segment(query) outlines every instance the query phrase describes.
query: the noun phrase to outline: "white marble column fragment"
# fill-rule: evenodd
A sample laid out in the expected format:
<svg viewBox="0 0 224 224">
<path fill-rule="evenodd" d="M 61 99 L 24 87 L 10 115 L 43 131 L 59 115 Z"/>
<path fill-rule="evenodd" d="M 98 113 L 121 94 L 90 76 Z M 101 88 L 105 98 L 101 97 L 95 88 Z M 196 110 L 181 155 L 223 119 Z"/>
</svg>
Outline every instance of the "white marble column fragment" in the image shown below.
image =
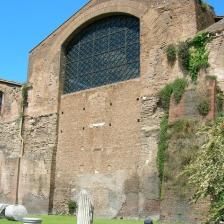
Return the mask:
<svg viewBox="0 0 224 224">
<path fill-rule="evenodd" d="M 80 193 L 78 203 L 78 211 L 77 220 L 77 224 L 92 224 L 93 222 L 93 206 L 89 196 L 86 190 L 82 190 Z"/>
</svg>

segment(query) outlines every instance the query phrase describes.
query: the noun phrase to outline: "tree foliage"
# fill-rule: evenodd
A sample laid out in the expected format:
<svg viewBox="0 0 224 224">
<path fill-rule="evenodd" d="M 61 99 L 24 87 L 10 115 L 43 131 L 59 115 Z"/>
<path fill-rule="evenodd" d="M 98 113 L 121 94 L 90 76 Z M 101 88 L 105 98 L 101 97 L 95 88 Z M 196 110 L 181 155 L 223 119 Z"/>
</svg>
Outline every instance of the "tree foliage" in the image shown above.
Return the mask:
<svg viewBox="0 0 224 224">
<path fill-rule="evenodd" d="M 216 122 L 212 125 L 208 125 L 204 127 L 199 131 L 198 135 L 205 137 L 205 142 L 192 161 L 186 167 L 184 172 L 188 177 L 189 183 L 195 188 L 195 193 L 193 198 L 195 202 L 199 199 L 209 197 L 211 200 L 211 207 L 210 214 L 209 223 L 218 223 L 222 220 L 224 220 L 224 118 L 218 118 Z"/>
</svg>

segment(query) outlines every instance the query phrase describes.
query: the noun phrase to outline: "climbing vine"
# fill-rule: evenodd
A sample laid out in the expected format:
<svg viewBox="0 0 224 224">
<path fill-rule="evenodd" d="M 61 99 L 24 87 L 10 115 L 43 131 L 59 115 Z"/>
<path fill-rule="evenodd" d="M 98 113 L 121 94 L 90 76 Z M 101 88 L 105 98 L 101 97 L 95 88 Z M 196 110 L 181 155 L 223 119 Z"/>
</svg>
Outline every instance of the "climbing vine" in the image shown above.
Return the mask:
<svg viewBox="0 0 224 224">
<path fill-rule="evenodd" d="M 184 94 L 185 90 L 188 85 L 188 83 L 186 79 L 180 79 L 178 78 L 172 83 L 167 84 L 159 93 L 159 97 L 161 101 L 163 109 L 167 112 L 169 111 L 169 109 L 170 101 L 172 94 L 174 98 L 176 103 L 178 104 L 179 103 L 181 99 L 183 94 Z"/>
<path fill-rule="evenodd" d="M 187 80 L 183 79 L 177 79 L 172 83 L 170 83 L 165 86 L 159 93 L 159 97 L 162 104 L 162 106 L 165 112 L 160 124 L 160 130 L 158 147 L 157 160 L 157 165 L 159 174 L 160 184 L 160 192 L 161 194 L 161 190 L 164 173 L 165 152 L 168 147 L 168 123 L 169 105 L 172 94 L 176 103 L 179 103 L 186 88 L 188 84 Z"/>
<path fill-rule="evenodd" d="M 206 32 L 202 33 L 200 33 L 195 37 L 191 40 L 188 40 L 179 44 L 178 57 L 178 59 L 182 69 L 185 71 L 187 71 L 191 78 L 194 82 L 197 80 L 198 74 L 201 69 L 209 68 L 209 64 L 208 59 L 209 53 L 206 47 L 209 42 L 212 38 L 210 34 Z"/>
<path fill-rule="evenodd" d="M 21 91 L 22 95 L 22 99 L 21 103 L 22 105 L 20 106 L 24 107 L 27 107 L 28 105 L 28 100 L 27 102 L 28 98 L 28 91 L 31 87 L 31 86 L 28 82 L 26 85 L 25 83 L 22 87 Z"/>
<path fill-rule="evenodd" d="M 207 49 L 206 48 L 207 44 L 211 39 L 210 35 L 207 33 L 200 33 L 190 42 L 189 55 L 190 55 L 189 62 L 189 68 L 188 66 L 189 71 L 192 81 L 196 81 L 197 79 L 198 74 L 201 69 L 204 69 L 209 67 L 208 59 L 209 53 Z"/>
</svg>

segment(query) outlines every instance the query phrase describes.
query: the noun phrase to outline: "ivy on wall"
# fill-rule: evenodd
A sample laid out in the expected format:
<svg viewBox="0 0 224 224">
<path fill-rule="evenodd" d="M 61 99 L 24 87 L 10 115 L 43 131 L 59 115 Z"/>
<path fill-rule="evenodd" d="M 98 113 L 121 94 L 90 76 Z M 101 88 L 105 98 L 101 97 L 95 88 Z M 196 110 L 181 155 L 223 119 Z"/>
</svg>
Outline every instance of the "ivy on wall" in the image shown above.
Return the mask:
<svg viewBox="0 0 224 224">
<path fill-rule="evenodd" d="M 192 81 L 194 82 L 197 80 L 199 71 L 202 69 L 205 69 L 209 67 L 209 64 L 208 59 L 209 53 L 206 47 L 209 42 L 211 41 L 212 37 L 212 35 L 206 32 L 204 32 L 197 34 L 191 41 L 190 39 L 184 42 L 179 43 L 177 53 L 178 51 L 178 59 L 180 66 L 184 72 L 185 72 L 190 75 Z M 167 58 L 171 58 L 172 54 L 171 53 L 175 50 L 171 50 L 174 48 L 169 47 L 170 46 L 175 46 L 173 45 L 169 45 L 166 54 L 167 54 Z"/>
<path fill-rule="evenodd" d="M 185 79 L 180 79 L 172 83 L 166 85 L 159 93 L 159 95 L 165 114 L 161 121 L 160 128 L 160 136 L 158 150 L 157 160 L 160 182 L 160 191 L 163 182 L 166 178 L 167 175 L 164 169 L 164 163 L 166 160 L 166 152 L 168 148 L 168 143 L 176 138 L 181 142 L 181 148 L 185 142 L 190 142 L 190 147 L 197 150 L 193 151 L 189 151 L 189 155 L 186 154 L 186 159 L 182 155 L 185 151 L 180 153 L 184 159 L 181 163 L 185 169 L 183 174 L 189 178 L 183 181 L 194 186 L 195 192 L 194 196 L 195 201 L 208 196 L 212 199 L 211 203 L 210 216 L 208 223 L 220 223 L 220 221 L 224 221 L 224 182 L 223 169 L 224 157 L 223 153 L 224 125 L 224 117 L 223 113 L 224 103 L 224 94 L 218 87 L 216 97 L 217 121 L 213 123 L 206 124 L 204 128 L 196 134 L 195 130 L 191 129 L 193 126 L 183 120 L 180 120 L 174 125 L 172 127 L 168 125 L 168 121 L 169 107 L 171 96 L 173 96 L 176 103 L 179 103 L 188 83 Z M 191 78 L 192 82 L 196 84 L 200 70 L 205 69 L 209 67 L 208 56 L 209 58 L 209 52 L 207 49 L 207 45 L 213 37 L 210 33 L 200 33 L 193 38 L 194 39 L 181 42 L 177 47 L 177 55 L 179 64 L 183 71 Z M 199 113 L 203 116 L 207 116 L 210 110 L 210 102 L 205 98 L 200 100 L 197 108 Z M 171 53 L 175 51 L 170 49 L 166 51 L 168 61 Z M 196 136 L 196 139 L 199 139 L 199 145 L 192 141 L 192 136 Z M 216 76 L 206 76 L 206 79 L 211 80 L 216 80 Z M 174 145 L 171 144 L 171 150 L 177 142 L 173 141 Z M 203 0 L 198 2 L 203 5 Z M 182 130 L 187 130 L 188 135 L 185 135 L 187 132 Z M 178 180 L 178 186 L 181 184 Z M 174 128 L 175 132 L 171 132 Z"/>
<path fill-rule="evenodd" d="M 173 96 L 176 103 L 178 104 L 180 101 L 184 93 L 186 88 L 188 85 L 188 81 L 185 79 L 177 79 L 172 83 L 170 83 L 165 86 L 159 93 L 159 97 L 163 108 L 165 112 L 160 124 L 160 130 L 158 147 L 157 160 L 157 165 L 159 174 L 160 184 L 160 193 L 161 195 L 161 191 L 164 174 L 164 173 L 165 152 L 168 147 L 168 124 L 169 108 L 171 96 Z"/>
<path fill-rule="evenodd" d="M 188 81 L 186 79 L 182 79 L 178 78 L 172 83 L 167 84 L 159 93 L 159 97 L 162 104 L 162 106 L 166 113 L 168 113 L 169 109 L 170 101 L 172 94 L 174 98 L 176 103 L 178 104 L 179 103 L 181 99 L 183 94 L 184 94 L 185 90 L 188 85 Z"/>
</svg>

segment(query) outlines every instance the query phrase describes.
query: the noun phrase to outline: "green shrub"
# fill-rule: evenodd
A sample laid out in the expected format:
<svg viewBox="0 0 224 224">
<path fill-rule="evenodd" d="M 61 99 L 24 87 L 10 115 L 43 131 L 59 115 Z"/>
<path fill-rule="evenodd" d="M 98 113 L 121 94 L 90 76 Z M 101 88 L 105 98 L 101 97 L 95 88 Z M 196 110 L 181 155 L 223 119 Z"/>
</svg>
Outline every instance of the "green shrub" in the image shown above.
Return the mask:
<svg viewBox="0 0 224 224">
<path fill-rule="evenodd" d="M 176 51 L 176 46 L 174 44 L 170 44 L 170 46 L 169 44 L 166 50 L 167 59 L 169 64 L 172 65 L 175 63 L 177 55 L 175 54 L 177 54 Z"/>
<path fill-rule="evenodd" d="M 224 165 L 223 167 L 224 161 L 224 117 L 218 118 L 214 124 L 210 124 L 202 128 L 197 134 L 200 138 L 201 135 L 205 139 L 204 143 L 192 160 L 185 168 L 184 174 L 188 177 L 188 182 L 191 188 L 195 190 L 193 199 L 196 203 L 200 199 L 210 197 L 211 199 L 211 203 L 210 218 L 208 223 L 220 223 L 220 221 L 224 220 Z"/>
<path fill-rule="evenodd" d="M 190 54 L 188 71 L 189 71 L 192 81 L 196 81 L 197 79 L 198 73 L 201 69 L 209 67 L 208 59 L 209 53 L 206 48 L 207 43 L 211 40 L 211 38 L 210 34 L 206 32 L 204 32 L 197 34 L 190 42 L 189 54 Z"/>
<path fill-rule="evenodd" d="M 208 100 L 204 100 L 199 103 L 197 109 L 198 107 L 198 110 L 199 114 L 203 116 L 207 116 L 210 110 L 211 110 L 209 101 Z"/>
<path fill-rule="evenodd" d="M 208 67 L 209 67 L 208 58 L 209 54 L 207 50 L 204 48 L 196 48 L 192 47 L 190 50 L 190 57 L 189 64 L 189 68 L 188 68 L 192 81 L 196 81 L 198 76 L 199 71 L 204 68 L 204 69 Z"/>
<path fill-rule="evenodd" d="M 161 101 L 163 109 L 167 112 L 169 111 L 170 99 L 173 92 L 173 88 L 172 84 L 167 84 L 159 93 L 159 97 Z"/>
<path fill-rule="evenodd" d="M 188 72 L 191 77 L 192 81 L 196 81 L 197 79 L 198 74 L 201 69 L 209 67 L 208 59 L 209 53 L 206 48 L 207 44 L 211 39 L 211 35 L 209 33 L 205 32 L 204 33 L 200 33 L 195 36 L 192 40 L 188 40 L 179 44 L 178 57 L 179 62 L 181 67 L 183 70 Z"/>
<path fill-rule="evenodd" d="M 183 79 L 176 79 L 173 83 L 173 95 L 176 103 L 178 104 L 180 101 L 184 93 L 186 88 L 188 85 L 188 84 L 187 80 Z"/>
<path fill-rule="evenodd" d="M 178 120 L 171 125 L 170 126 L 169 131 L 169 135 L 170 137 L 175 136 L 178 138 L 185 137 L 189 134 L 192 134 L 190 133 L 194 132 L 194 124 L 197 123 L 195 120 L 185 119 L 180 119 Z"/>
<path fill-rule="evenodd" d="M 214 223 L 220 223 L 220 221 L 224 221 L 224 192 L 220 193 L 215 201 L 214 200 L 211 206 L 210 213 L 210 221 L 212 221 Z"/>
<path fill-rule="evenodd" d="M 186 88 L 188 84 L 187 80 L 178 78 L 172 83 L 167 84 L 159 93 L 159 97 L 161 101 L 163 109 L 167 112 L 169 111 L 170 100 L 172 95 L 173 94 L 175 101 L 178 104 L 180 102 L 182 95 L 183 95 Z"/>
<path fill-rule="evenodd" d="M 216 101 L 216 105 L 218 117 L 222 112 L 223 114 L 224 99 L 224 95 L 222 91 L 218 88 L 217 87 Z"/>
<path fill-rule="evenodd" d="M 182 42 L 179 44 L 178 51 L 178 59 L 181 67 L 184 71 L 188 71 L 190 56 L 189 52 L 189 48 L 190 46 L 188 41 L 184 42 Z"/>
<path fill-rule="evenodd" d="M 209 6 L 204 0 L 198 0 L 198 1 L 201 6 L 201 7 L 204 11 L 208 10 Z"/>
<path fill-rule="evenodd" d="M 190 46 L 194 46 L 196 48 L 202 48 L 206 47 L 207 43 L 209 43 L 209 42 L 211 39 L 211 35 L 207 32 L 199 32 L 190 42 Z"/>
<path fill-rule="evenodd" d="M 71 200 L 68 202 L 69 215 L 70 214 L 74 214 L 77 208 L 77 203 L 75 201 Z"/>
</svg>

